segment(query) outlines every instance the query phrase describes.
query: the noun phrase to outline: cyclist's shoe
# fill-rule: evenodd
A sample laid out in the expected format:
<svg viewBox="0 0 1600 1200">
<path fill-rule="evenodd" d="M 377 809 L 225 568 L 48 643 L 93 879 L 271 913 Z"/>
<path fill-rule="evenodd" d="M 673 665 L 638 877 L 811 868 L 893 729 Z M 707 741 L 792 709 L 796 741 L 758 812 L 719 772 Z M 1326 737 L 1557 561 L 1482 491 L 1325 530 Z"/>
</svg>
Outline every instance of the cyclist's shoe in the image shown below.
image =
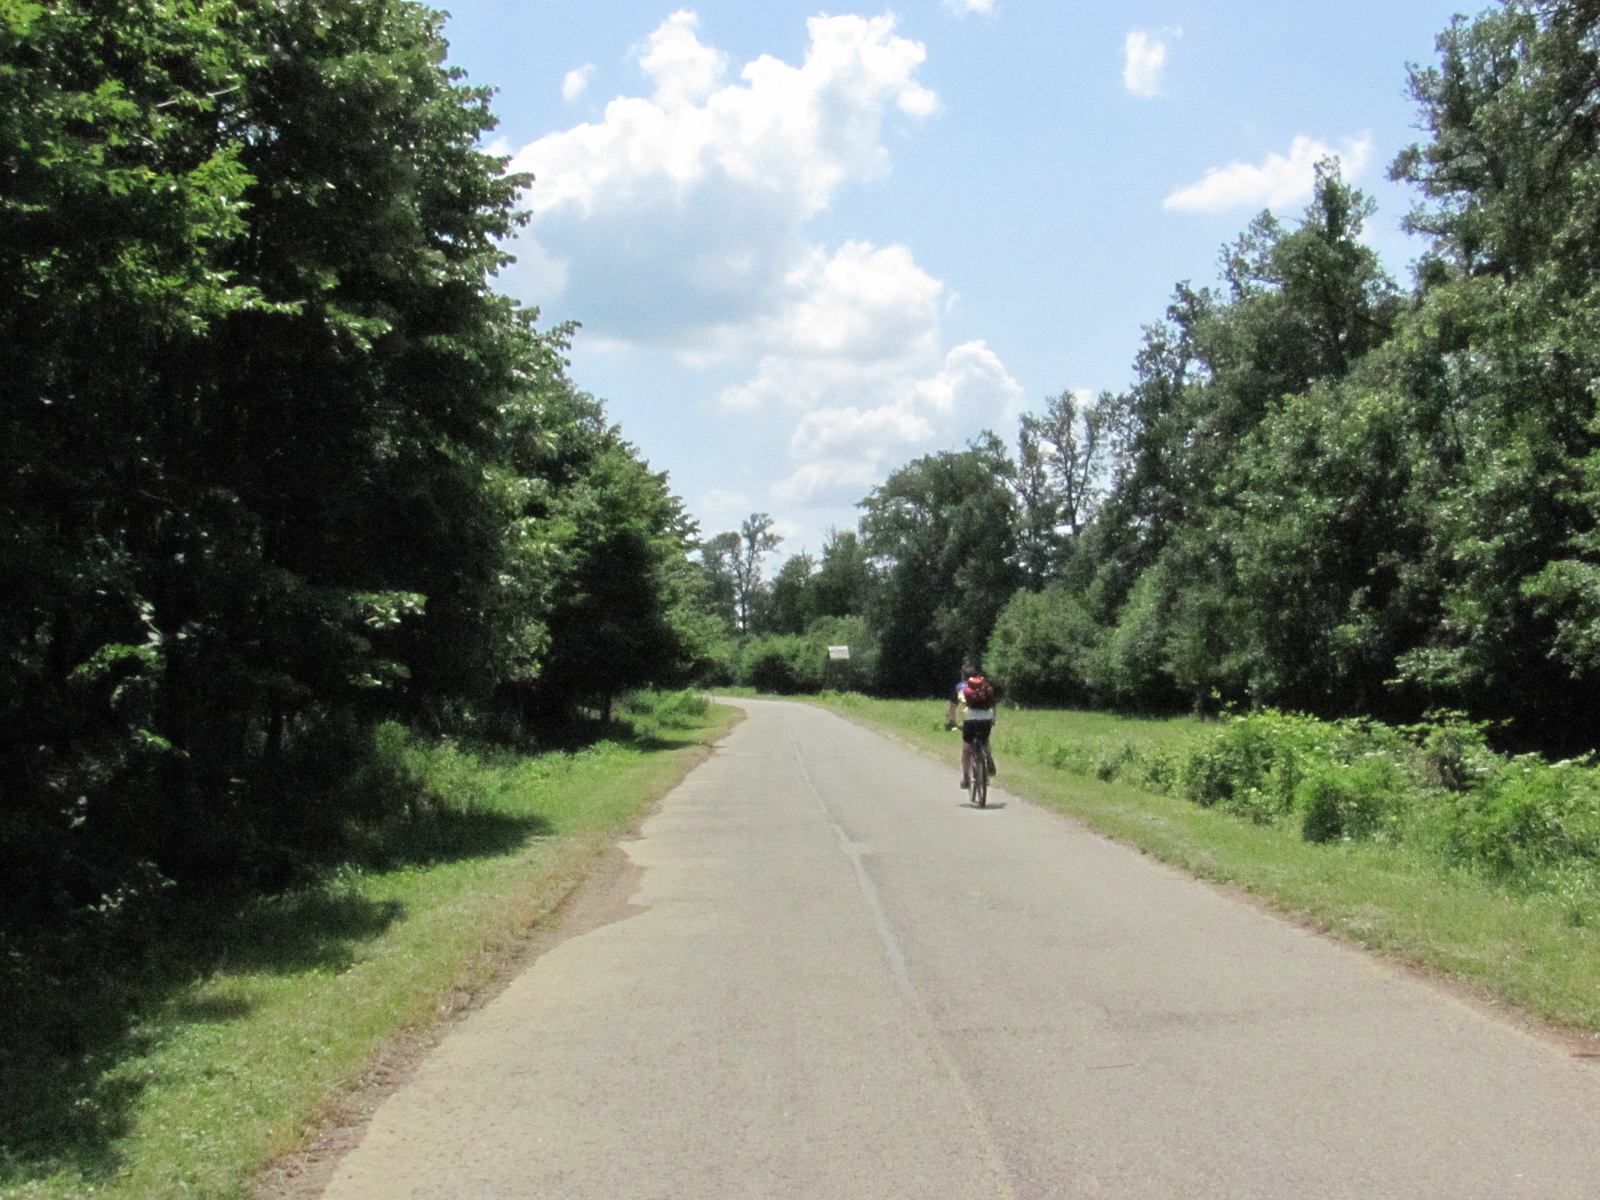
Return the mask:
<svg viewBox="0 0 1600 1200">
<path fill-rule="evenodd" d="M 967 790 L 970 786 L 970 780 L 964 777 L 959 783 L 959 787 L 963 790 Z"/>
<path fill-rule="evenodd" d="M 998 773 L 997 768 L 992 759 L 988 764 L 988 775 L 991 777 L 997 776 Z"/>
</svg>

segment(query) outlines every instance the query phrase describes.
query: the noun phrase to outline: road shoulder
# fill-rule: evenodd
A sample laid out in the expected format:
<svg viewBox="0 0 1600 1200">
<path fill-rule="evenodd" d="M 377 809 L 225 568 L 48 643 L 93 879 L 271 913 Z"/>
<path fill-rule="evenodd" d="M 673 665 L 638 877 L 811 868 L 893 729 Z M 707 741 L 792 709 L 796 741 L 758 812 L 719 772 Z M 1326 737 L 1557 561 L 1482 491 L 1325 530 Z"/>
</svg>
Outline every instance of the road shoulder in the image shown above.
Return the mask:
<svg viewBox="0 0 1600 1200">
<path fill-rule="evenodd" d="M 672 790 L 705 761 L 745 718 L 742 709 L 721 705 L 727 710 L 723 719 L 707 727 L 705 741 L 679 751 L 673 770 L 653 778 L 624 834 L 574 839 L 550 860 L 538 883 L 530 918 L 508 936 L 488 945 L 455 983 L 448 1001 L 426 1021 L 399 1029 L 355 1080 L 332 1091 L 298 1147 L 265 1163 L 249 1189 L 253 1200 L 317 1200 L 345 1156 L 360 1144 L 374 1115 L 388 1098 L 410 1081 L 426 1058 L 471 1015 L 492 1002 L 544 955 L 561 943 L 627 916 L 640 873 L 621 846 L 639 836 L 639 829 Z"/>
</svg>

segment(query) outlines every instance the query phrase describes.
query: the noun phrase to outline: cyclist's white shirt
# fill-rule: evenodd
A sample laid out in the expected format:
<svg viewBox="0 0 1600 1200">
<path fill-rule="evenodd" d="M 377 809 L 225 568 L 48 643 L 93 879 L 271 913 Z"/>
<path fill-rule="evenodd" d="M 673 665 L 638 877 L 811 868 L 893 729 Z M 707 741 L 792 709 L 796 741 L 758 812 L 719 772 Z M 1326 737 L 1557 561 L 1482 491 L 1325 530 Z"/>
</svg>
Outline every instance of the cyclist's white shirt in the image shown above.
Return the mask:
<svg viewBox="0 0 1600 1200">
<path fill-rule="evenodd" d="M 963 681 L 956 686 L 956 702 L 965 708 L 964 720 L 971 721 L 995 721 L 995 711 L 991 709 L 976 709 L 966 706 L 965 690 L 967 682 Z"/>
</svg>

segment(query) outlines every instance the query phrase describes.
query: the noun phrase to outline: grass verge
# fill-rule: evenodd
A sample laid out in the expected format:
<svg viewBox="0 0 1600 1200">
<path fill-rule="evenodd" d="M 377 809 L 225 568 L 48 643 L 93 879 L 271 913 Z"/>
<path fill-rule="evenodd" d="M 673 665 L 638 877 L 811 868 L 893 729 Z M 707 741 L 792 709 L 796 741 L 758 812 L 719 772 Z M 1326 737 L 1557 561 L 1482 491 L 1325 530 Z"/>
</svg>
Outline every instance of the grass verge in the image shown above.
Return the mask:
<svg viewBox="0 0 1600 1200">
<path fill-rule="evenodd" d="M 678 709 L 638 713 L 641 738 L 537 757 L 472 752 L 453 745 L 399 745 L 407 769 L 438 802 L 428 819 L 398 833 L 385 869 L 345 867 L 314 887 L 247 903 L 206 923 L 205 966 L 173 968 L 102 1024 L 117 1027 L 90 1045 L 69 1046 L 27 1076 L 29 1111 L 0 1150 L 0 1196 L 8 1200 L 62 1200 L 79 1197 L 243 1200 L 260 1165 L 299 1146 L 318 1121 L 327 1097 L 358 1079 L 377 1053 L 400 1032 L 426 1024 L 492 978 L 504 952 L 557 907 L 609 844 L 704 757 L 705 748 L 740 718 L 737 710 L 720 706 L 698 715 Z M 175 928 L 169 943 L 175 958 L 195 960 L 194 940 Z"/>
<path fill-rule="evenodd" d="M 1309 843 L 1290 828 L 1260 824 L 1180 799 L 1060 770 L 1029 757 L 1031 745 L 1081 741 L 1091 762 L 1102 746 L 1141 745 L 1171 753 L 1205 736 L 1213 727 L 1191 719 L 1133 720 L 1099 713 L 1005 710 L 994 735 L 1002 786 L 1016 794 L 1078 818 L 1094 829 L 1206 880 L 1232 885 L 1309 925 L 1468 986 L 1470 990 L 1571 1032 L 1600 1032 L 1600 936 L 1593 927 L 1573 924 L 1570 903 L 1557 893 L 1518 891 L 1438 861 L 1418 849 L 1367 842 Z M 944 703 L 876 700 L 836 694 L 815 701 L 849 719 L 897 738 L 958 769 L 959 739 L 943 730 Z"/>
</svg>

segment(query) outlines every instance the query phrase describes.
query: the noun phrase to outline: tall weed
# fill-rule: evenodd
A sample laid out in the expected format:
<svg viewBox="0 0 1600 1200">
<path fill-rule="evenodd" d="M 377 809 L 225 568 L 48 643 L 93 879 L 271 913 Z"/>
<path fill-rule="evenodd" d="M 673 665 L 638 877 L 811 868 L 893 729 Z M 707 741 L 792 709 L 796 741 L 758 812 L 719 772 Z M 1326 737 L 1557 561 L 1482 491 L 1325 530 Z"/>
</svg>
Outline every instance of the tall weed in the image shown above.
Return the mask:
<svg viewBox="0 0 1600 1200">
<path fill-rule="evenodd" d="M 1004 749 L 1059 770 L 1171 794 L 1260 824 L 1281 826 L 1312 842 L 1368 841 L 1407 844 L 1507 887 L 1558 894 L 1578 924 L 1600 919 L 1600 771 L 1588 760 L 1551 763 L 1532 755 L 1509 757 L 1495 753 L 1487 743 L 1487 727 L 1451 713 L 1437 713 L 1419 725 L 1395 727 L 1368 720 L 1325 721 L 1301 715 L 1266 710 L 1228 717 L 1174 749 L 1126 739 L 1016 738 Z"/>
</svg>

